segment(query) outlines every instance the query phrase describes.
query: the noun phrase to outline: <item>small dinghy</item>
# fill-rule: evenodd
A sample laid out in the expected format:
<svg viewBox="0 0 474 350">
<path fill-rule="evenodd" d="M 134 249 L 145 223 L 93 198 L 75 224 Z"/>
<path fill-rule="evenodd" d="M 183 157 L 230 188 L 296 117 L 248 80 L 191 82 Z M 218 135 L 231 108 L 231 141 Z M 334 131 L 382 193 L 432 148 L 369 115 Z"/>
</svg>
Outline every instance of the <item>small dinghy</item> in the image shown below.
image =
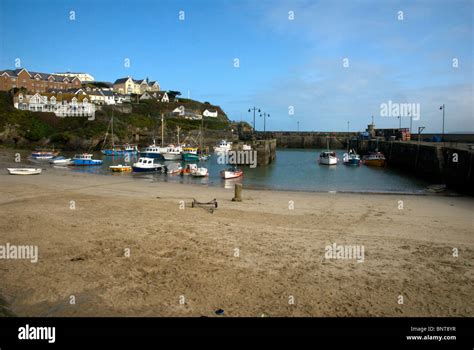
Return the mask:
<svg viewBox="0 0 474 350">
<path fill-rule="evenodd" d="M 7 168 L 8 171 L 10 175 L 34 175 L 41 174 L 42 170 L 41 168 Z"/>
<path fill-rule="evenodd" d="M 108 167 L 114 172 L 128 172 L 132 171 L 132 167 L 131 166 L 119 164 L 120 165 L 116 165 L 110 166 Z"/>
<path fill-rule="evenodd" d="M 71 164 L 71 158 L 66 158 L 62 156 L 58 156 L 51 159 L 49 160 L 50 164 L 57 165 L 67 165 Z"/>
<path fill-rule="evenodd" d="M 240 168 L 234 167 L 232 167 L 226 170 L 222 170 L 220 173 L 222 178 L 225 179 L 230 179 L 237 178 L 243 176 L 243 172 Z"/>
</svg>

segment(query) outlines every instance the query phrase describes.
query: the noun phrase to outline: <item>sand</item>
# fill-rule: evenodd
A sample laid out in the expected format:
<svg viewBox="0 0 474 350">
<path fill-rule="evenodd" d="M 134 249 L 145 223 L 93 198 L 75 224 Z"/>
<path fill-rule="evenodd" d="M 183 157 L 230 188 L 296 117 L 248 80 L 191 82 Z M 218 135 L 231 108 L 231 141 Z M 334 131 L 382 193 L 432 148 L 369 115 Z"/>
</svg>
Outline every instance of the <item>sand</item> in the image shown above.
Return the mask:
<svg viewBox="0 0 474 350">
<path fill-rule="evenodd" d="M 0 244 L 38 245 L 40 259 L 36 264 L 23 260 L 0 260 L 0 294 L 7 303 L 9 312 L 22 316 L 215 316 L 214 311 L 222 308 L 227 316 L 428 316 L 474 316 L 474 244 L 473 219 L 474 199 L 467 197 L 322 193 L 244 190 L 242 202 L 232 202 L 233 191 L 222 188 L 138 180 L 126 173 L 123 177 L 72 173 L 66 170 L 49 169 L 39 176 L 12 176 L 0 170 Z M 364 246 L 364 261 L 359 263 L 353 259 L 325 259 L 325 246 L 333 244 Z M 190 208 L 192 197 L 203 202 L 217 198 L 219 207 L 212 213 L 202 208 Z M 458 248 L 459 256 L 453 257 L 453 248 Z M 289 210 L 289 200 L 295 205 Z"/>
</svg>

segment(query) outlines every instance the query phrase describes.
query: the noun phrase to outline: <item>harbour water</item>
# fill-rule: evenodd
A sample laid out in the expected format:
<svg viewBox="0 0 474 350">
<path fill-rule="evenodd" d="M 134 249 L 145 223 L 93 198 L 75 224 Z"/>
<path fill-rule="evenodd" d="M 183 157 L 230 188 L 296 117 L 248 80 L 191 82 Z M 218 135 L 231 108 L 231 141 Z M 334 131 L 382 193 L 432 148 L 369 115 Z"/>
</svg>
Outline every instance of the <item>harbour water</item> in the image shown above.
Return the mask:
<svg viewBox="0 0 474 350">
<path fill-rule="evenodd" d="M 104 156 L 98 152 L 94 154 L 94 158 L 104 160 L 103 166 L 75 167 L 55 167 L 59 171 L 68 171 L 94 173 L 106 176 L 130 176 L 139 181 L 190 183 L 213 186 L 233 188 L 235 183 L 242 183 L 245 188 L 287 190 L 310 191 L 326 192 L 330 191 L 347 192 L 423 193 L 429 183 L 391 169 L 370 167 L 364 165 L 356 166 L 346 166 L 342 164 L 343 150 L 336 151 L 339 161 L 338 165 L 334 166 L 319 165 L 318 158 L 321 150 L 295 149 L 278 149 L 275 162 L 265 167 L 251 168 L 247 166 L 243 167 L 244 173 L 243 179 L 224 180 L 220 178 L 219 172 L 229 166 L 217 163 L 217 158 L 214 154 L 210 160 L 198 164 L 209 169 L 209 176 L 205 178 L 196 178 L 189 176 L 154 174 L 112 173 L 108 165 L 125 164 L 124 159 L 120 157 Z M 137 157 L 131 157 L 129 164 L 136 161 Z M 173 162 L 162 162 L 167 165 Z M 46 163 L 44 167 L 52 167 Z"/>
</svg>

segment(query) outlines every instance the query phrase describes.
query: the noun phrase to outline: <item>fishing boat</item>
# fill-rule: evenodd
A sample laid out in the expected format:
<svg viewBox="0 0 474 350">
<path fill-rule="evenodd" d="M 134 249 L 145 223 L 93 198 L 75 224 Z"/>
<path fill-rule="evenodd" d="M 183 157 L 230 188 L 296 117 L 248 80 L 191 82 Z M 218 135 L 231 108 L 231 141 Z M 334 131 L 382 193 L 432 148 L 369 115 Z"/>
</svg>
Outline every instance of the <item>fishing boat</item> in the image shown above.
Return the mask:
<svg viewBox="0 0 474 350">
<path fill-rule="evenodd" d="M 232 167 L 224 171 L 223 169 L 220 173 L 220 174 L 223 179 L 230 179 L 237 178 L 243 176 L 243 172 L 242 169 L 236 167 Z"/>
<path fill-rule="evenodd" d="M 41 168 L 7 168 L 8 171 L 10 175 L 36 175 L 41 174 L 42 170 Z"/>
<path fill-rule="evenodd" d="M 110 169 L 114 172 L 128 172 L 132 171 L 132 167 L 127 165 L 118 164 L 118 165 L 109 166 Z"/>
<path fill-rule="evenodd" d="M 141 157 L 152 158 L 154 158 L 160 160 L 164 160 L 163 153 L 165 153 L 167 149 L 166 147 L 160 147 L 156 145 L 155 140 L 153 140 L 153 144 L 150 145 L 143 150 L 140 154 Z"/>
<path fill-rule="evenodd" d="M 359 155 L 353 150 L 350 150 L 349 153 L 345 153 L 343 156 L 343 164 L 348 165 L 357 165 L 357 166 L 361 164 L 361 160 Z"/>
<path fill-rule="evenodd" d="M 186 147 L 182 148 L 182 160 L 187 162 L 198 161 L 200 160 L 200 156 L 198 154 L 198 148 L 192 147 Z"/>
<path fill-rule="evenodd" d="M 335 152 L 331 151 L 322 151 L 319 157 L 319 163 L 323 165 L 337 165 L 337 162 L 338 160 L 336 155 Z"/>
<path fill-rule="evenodd" d="M 101 160 L 96 159 L 92 159 L 93 154 L 86 153 L 82 153 L 84 154 L 77 154 L 72 158 L 70 164 L 68 165 L 81 166 L 95 166 L 102 165 L 103 161 Z"/>
<path fill-rule="evenodd" d="M 123 146 L 123 151 L 124 153 L 133 154 L 138 154 L 139 152 L 138 147 L 137 145 L 129 144 L 128 143 Z"/>
<path fill-rule="evenodd" d="M 182 150 L 181 146 L 179 146 L 169 145 L 166 150 L 167 151 L 163 153 L 163 156 L 165 160 L 180 160 L 182 156 Z"/>
<path fill-rule="evenodd" d="M 132 165 L 133 172 L 167 172 L 167 167 L 162 164 L 158 163 L 156 159 L 154 158 L 140 157 L 137 162 Z"/>
<path fill-rule="evenodd" d="M 58 156 L 51 159 L 50 159 L 49 163 L 55 165 L 69 165 L 71 162 L 71 158 L 66 158 L 63 156 Z"/>
<path fill-rule="evenodd" d="M 384 167 L 386 163 L 386 159 L 384 155 L 380 152 L 373 152 L 368 155 L 363 157 L 363 158 L 365 165 L 370 166 L 380 167 Z"/>
<path fill-rule="evenodd" d="M 221 140 L 218 145 L 214 147 L 214 152 L 217 153 L 226 153 L 231 150 L 232 150 L 232 142 L 229 142 L 225 140 Z"/>
</svg>

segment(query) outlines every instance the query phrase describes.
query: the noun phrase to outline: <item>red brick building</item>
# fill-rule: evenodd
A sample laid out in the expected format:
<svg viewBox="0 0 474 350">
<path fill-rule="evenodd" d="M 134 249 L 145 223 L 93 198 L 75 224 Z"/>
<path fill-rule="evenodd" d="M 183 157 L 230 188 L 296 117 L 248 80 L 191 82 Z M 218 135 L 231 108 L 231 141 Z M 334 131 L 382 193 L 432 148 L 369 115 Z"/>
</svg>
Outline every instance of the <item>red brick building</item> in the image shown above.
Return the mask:
<svg viewBox="0 0 474 350">
<path fill-rule="evenodd" d="M 13 88 L 25 88 L 30 92 L 45 92 L 49 89 L 64 90 L 81 87 L 81 81 L 76 77 L 73 78 L 69 77 L 46 73 L 31 72 L 22 67 L 21 69 L 11 70 L 0 70 L 0 91 L 7 91 Z"/>
</svg>

